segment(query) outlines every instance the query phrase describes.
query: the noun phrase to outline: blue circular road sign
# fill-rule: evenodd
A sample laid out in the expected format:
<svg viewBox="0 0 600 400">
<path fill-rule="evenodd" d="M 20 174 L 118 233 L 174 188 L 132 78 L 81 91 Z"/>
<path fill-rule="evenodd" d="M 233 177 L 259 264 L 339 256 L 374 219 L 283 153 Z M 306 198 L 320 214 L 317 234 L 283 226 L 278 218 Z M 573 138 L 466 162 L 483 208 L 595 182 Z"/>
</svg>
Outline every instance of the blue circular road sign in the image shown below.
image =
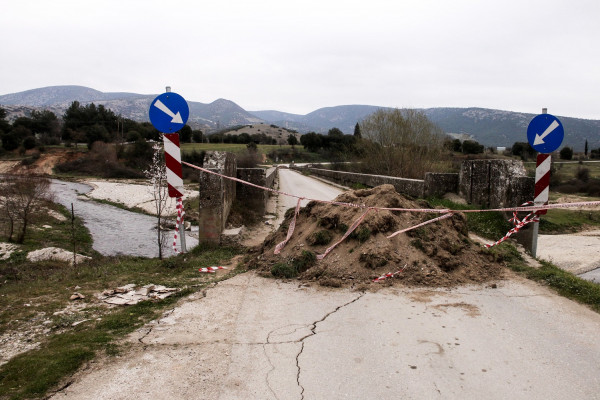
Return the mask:
<svg viewBox="0 0 600 400">
<path fill-rule="evenodd" d="M 173 133 L 179 131 L 186 123 L 189 117 L 189 108 L 187 103 L 183 97 L 176 93 L 172 92 L 166 92 L 156 97 L 151 103 L 149 111 L 149 117 L 151 122 L 157 130 L 163 133 Z"/>
<path fill-rule="evenodd" d="M 564 129 L 562 124 L 558 118 L 550 114 L 540 114 L 533 118 L 527 129 L 527 136 L 529 144 L 537 151 L 540 153 L 548 154 L 553 152 L 559 148 L 564 138 Z"/>
</svg>

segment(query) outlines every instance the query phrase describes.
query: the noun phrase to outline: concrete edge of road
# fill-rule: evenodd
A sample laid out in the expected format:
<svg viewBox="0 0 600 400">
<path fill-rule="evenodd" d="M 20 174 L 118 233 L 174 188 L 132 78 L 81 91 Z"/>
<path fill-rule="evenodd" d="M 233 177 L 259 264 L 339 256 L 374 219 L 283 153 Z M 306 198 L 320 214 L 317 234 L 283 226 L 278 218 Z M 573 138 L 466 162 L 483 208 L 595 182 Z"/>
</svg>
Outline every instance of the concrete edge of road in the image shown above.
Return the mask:
<svg viewBox="0 0 600 400">
<path fill-rule="evenodd" d="M 332 181 L 319 177 L 313 175 L 309 175 L 309 177 L 320 181 L 324 183 L 337 188 L 345 191 L 352 190 L 352 188 L 338 184 Z M 294 171 L 298 173 L 302 173 L 301 172 L 291 169 L 289 170 Z"/>
</svg>

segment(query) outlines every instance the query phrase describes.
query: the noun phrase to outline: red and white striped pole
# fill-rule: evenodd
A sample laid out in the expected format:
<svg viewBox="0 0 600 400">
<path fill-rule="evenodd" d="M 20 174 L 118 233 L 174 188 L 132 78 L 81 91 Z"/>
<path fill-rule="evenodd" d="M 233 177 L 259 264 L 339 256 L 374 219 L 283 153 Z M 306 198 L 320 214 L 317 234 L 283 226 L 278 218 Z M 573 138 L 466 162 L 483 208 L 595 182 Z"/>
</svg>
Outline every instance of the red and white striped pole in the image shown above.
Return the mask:
<svg viewBox="0 0 600 400">
<path fill-rule="evenodd" d="M 536 206 L 548 204 L 551 164 L 551 155 L 539 153 L 536 160 L 535 189 L 534 187 L 534 205 Z M 534 222 L 533 228 L 531 252 L 533 257 L 536 257 L 539 226 L 539 222 Z M 547 213 L 547 210 L 540 210 L 535 212 L 538 215 L 543 215 Z M 542 114 L 547 114 L 547 109 L 543 107 Z"/>
<path fill-rule="evenodd" d="M 182 198 L 184 190 L 183 185 L 182 172 L 181 155 L 179 137 L 178 133 L 164 133 L 163 136 L 165 159 L 167 179 L 168 191 L 169 197 L 175 197 L 178 211 L 178 230 L 180 234 L 181 252 L 186 252 L 185 233 L 182 216 L 183 208 Z M 165 91 L 170 92 L 170 87 L 167 87 Z"/>
</svg>

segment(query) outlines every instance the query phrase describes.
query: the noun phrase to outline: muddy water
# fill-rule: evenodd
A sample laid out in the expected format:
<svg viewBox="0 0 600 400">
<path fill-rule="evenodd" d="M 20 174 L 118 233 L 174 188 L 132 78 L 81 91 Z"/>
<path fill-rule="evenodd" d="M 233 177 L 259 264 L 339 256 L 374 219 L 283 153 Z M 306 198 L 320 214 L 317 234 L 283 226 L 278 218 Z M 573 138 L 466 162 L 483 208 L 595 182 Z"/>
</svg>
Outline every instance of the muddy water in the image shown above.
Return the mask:
<svg viewBox="0 0 600 400">
<path fill-rule="evenodd" d="M 51 187 L 55 197 L 55 201 L 70 209 L 73 202 L 75 215 L 83 219 L 85 225 L 89 230 L 93 238 L 93 248 L 100 253 L 107 256 L 120 255 L 126 255 L 148 257 L 158 257 L 158 250 L 156 224 L 156 218 L 141 214 L 131 212 L 108 205 L 95 202 L 79 195 L 87 193 L 93 189 L 89 185 L 84 184 L 52 180 Z M 167 247 L 163 251 L 163 255 L 168 256 L 175 255 L 172 248 L 173 236 L 170 232 L 165 241 Z M 197 245 L 197 239 L 186 235 L 186 242 L 188 250 Z"/>
</svg>

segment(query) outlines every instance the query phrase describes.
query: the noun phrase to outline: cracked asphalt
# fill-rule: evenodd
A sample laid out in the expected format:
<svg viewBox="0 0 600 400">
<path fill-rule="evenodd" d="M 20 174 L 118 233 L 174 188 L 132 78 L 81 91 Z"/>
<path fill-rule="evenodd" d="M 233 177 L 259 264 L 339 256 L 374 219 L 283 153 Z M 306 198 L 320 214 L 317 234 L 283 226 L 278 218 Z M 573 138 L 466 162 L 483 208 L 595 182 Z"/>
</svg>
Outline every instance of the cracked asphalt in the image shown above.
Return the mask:
<svg viewBox="0 0 600 400">
<path fill-rule="evenodd" d="M 517 277 L 499 282 L 497 288 L 472 286 L 444 289 L 390 287 L 367 293 L 304 286 L 297 281 L 284 282 L 260 277 L 249 271 L 181 301 L 172 311 L 128 337 L 128 350 L 118 357 L 97 360 L 77 374 L 63 390 L 51 398 L 56 399 L 394 399 L 460 398 L 465 399 L 530 399 L 599 398 L 600 388 L 600 316 L 585 307 L 556 295 L 546 288 Z"/>
</svg>

